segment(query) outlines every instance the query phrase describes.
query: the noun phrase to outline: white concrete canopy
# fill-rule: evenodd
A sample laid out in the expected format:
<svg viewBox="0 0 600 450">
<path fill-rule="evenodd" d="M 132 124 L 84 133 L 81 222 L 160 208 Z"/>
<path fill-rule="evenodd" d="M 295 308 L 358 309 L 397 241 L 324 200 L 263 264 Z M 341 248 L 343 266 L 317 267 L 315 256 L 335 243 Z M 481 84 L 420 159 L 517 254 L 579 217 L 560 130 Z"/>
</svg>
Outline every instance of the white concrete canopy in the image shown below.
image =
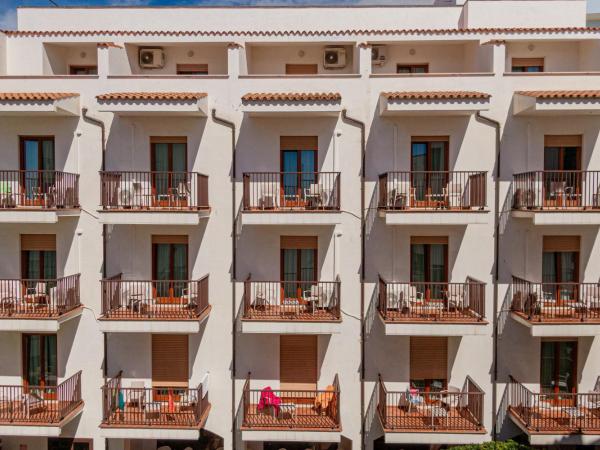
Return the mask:
<svg viewBox="0 0 600 450">
<path fill-rule="evenodd" d="M 596 336 L 600 335 L 600 323 L 596 322 L 592 323 L 583 321 L 566 323 L 548 322 L 533 322 L 515 313 L 511 313 L 511 317 L 518 323 L 529 329 L 529 332 L 532 337 L 571 337 Z"/>
<path fill-rule="evenodd" d="M 41 319 L 4 318 L 0 318 L 0 331 L 14 331 L 32 333 L 54 333 L 58 332 L 63 324 L 68 321 L 81 315 L 84 308 L 80 307 L 62 315 L 57 318 Z"/>
<path fill-rule="evenodd" d="M 386 432 L 384 436 L 385 442 L 389 444 L 452 444 L 456 445 L 467 444 L 476 444 L 485 442 L 488 440 L 488 436 L 486 432 L 478 433 L 454 433 L 434 432 L 420 433 Z"/>
<path fill-rule="evenodd" d="M 487 327 L 488 323 L 484 321 L 480 322 L 466 323 L 436 322 L 413 322 L 409 323 L 405 322 L 398 322 L 394 323 L 385 321 L 381 316 L 379 316 L 383 323 L 386 335 L 399 336 L 482 336 L 490 333 Z"/>
<path fill-rule="evenodd" d="M 312 322 L 293 320 L 281 321 L 272 321 L 246 320 L 242 319 L 241 324 L 241 329 L 242 333 L 271 334 L 337 334 L 341 333 L 341 321 L 331 322 L 314 321 Z"/>
<path fill-rule="evenodd" d="M 466 211 L 441 210 L 413 211 L 388 211 L 382 210 L 379 214 L 384 218 L 387 225 L 458 225 L 481 224 L 486 224 L 490 220 L 490 216 L 486 210 Z"/>
<path fill-rule="evenodd" d="M 77 217 L 81 214 L 79 209 L 52 210 L 44 209 L 25 209 L 21 210 L 17 209 L 0 209 L 0 223 L 4 223 L 8 224 L 13 223 L 44 224 L 53 224 L 58 222 L 60 218 Z"/>
<path fill-rule="evenodd" d="M 515 92 L 513 102 L 513 114 L 525 116 L 550 115 L 596 115 L 600 114 L 600 91 L 596 94 L 590 94 L 585 91 L 564 91 L 522 91 Z"/>
<path fill-rule="evenodd" d="M 51 93 L 29 94 L 23 94 L 17 97 L 7 97 L 0 93 L 0 116 L 79 116 L 80 112 L 80 101 L 79 94 L 71 93 Z"/>
<path fill-rule="evenodd" d="M 385 92 L 380 94 L 379 101 L 379 115 L 384 116 L 423 115 L 431 116 L 460 115 L 471 115 L 477 112 L 489 110 L 490 106 L 490 96 L 486 94 L 473 92 Z"/>
<path fill-rule="evenodd" d="M 258 212 L 249 212 L 245 211 L 241 213 L 241 225 L 328 225 L 333 226 L 341 223 L 341 212 L 314 211 L 308 212 L 303 211 L 293 212 L 268 212 L 264 211 Z"/>
<path fill-rule="evenodd" d="M 126 427 L 122 426 L 116 427 L 100 426 L 100 435 L 105 438 L 112 439 L 162 439 L 185 440 L 197 440 L 200 436 L 200 428 L 160 428 L 158 425 L 150 427 Z"/>
<path fill-rule="evenodd" d="M 103 112 L 110 112 L 120 116 L 189 116 L 208 117 L 208 98 L 206 94 L 200 93 L 134 93 L 130 94 L 124 93 L 97 95 L 98 107 L 98 111 Z"/>
<path fill-rule="evenodd" d="M 521 219 L 528 219 L 532 221 L 534 225 L 600 225 L 600 211 L 580 211 L 558 210 L 547 210 L 543 211 L 529 210 L 512 210 L 512 216 Z"/>
<path fill-rule="evenodd" d="M 201 324 L 208 319 L 208 314 L 204 314 L 197 320 L 121 320 L 115 320 L 103 319 L 99 320 L 100 331 L 112 333 L 127 333 L 182 334 L 200 333 Z"/>
<path fill-rule="evenodd" d="M 342 110 L 341 97 L 338 93 L 251 93 L 242 97 L 241 111 L 246 114 L 252 117 L 256 116 L 269 117 L 303 117 L 336 116 L 340 114 Z"/>
<path fill-rule="evenodd" d="M 340 442 L 341 436 L 341 431 L 323 431 L 287 430 L 254 430 L 242 429 L 242 441 L 269 441 L 292 442 Z"/>
<path fill-rule="evenodd" d="M 190 211 L 171 211 L 167 212 L 161 211 L 118 211 L 98 210 L 100 223 L 112 225 L 198 225 L 203 219 L 207 219 L 210 215 L 210 210 Z"/>
</svg>

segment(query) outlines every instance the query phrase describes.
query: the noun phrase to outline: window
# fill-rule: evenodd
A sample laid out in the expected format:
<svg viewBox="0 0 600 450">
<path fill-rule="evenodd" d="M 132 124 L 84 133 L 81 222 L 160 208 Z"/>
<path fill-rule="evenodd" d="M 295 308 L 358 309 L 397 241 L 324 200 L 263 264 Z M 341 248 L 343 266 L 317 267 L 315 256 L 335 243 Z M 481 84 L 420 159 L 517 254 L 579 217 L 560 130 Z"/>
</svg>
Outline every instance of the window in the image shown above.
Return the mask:
<svg viewBox="0 0 600 450">
<path fill-rule="evenodd" d="M 188 192 L 187 157 L 187 138 L 183 137 L 151 137 L 151 158 L 152 184 L 153 200 L 154 206 L 166 207 L 173 206 L 181 207 L 186 206 L 187 200 L 187 196 L 173 195 L 174 192 Z M 172 202 L 176 202 L 175 206 Z"/>
<path fill-rule="evenodd" d="M 581 157 L 582 137 L 578 135 L 569 136 L 547 135 L 544 139 L 544 205 L 556 207 L 573 207 L 581 205 L 582 174 L 580 173 L 581 167 Z"/>
<path fill-rule="evenodd" d="M 298 207 L 305 206 L 303 192 L 313 184 L 317 182 L 318 146 L 318 138 L 310 136 L 293 137 L 285 136 L 280 137 L 281 161 L 281 172 L 282 198 L 281 204 L 290 207 Z"/>
<path fill-rule="evenodd" d="M 301 299 L 303 291 L 308 291 L 317 279 L 317 237 L 307 236 L 282 236 L 280 241 L 281 255 L 281 280 L 283 281 L 284 299 Z"/>
<path fill-rule="evenodd" d="M 448 182 L 448 137 L 413 137 L 411 145 L 411 186 L 414 190 L 414 195 L 411 195 L 412 207 L 438 207 L 440 203 L 444 203 L 444 189 Z"/>
<path fill-rule="evenodd" d="M 280 338 L 280 388 L 283 390 L 316 390 L 317 386 L 318 373 L 317 364 L 317 347 L 318 337 L 315 335 L 282 335 Z"/>
<path fill-rule="evenodd" d="M 543 236 L 543 249 L 542 272 L 543 289 L 545 296 L 560 302 L 569 301 L 576 301 L 578 297 L 578 288 L 577 284 L 579 280 L 579 256 L 580 240 L 579 236 Z"/>
<path fill-rule="evenodd" d="M 61 438 L 48 438 L 48 450 L 92 450 L 92 439 L 83 439 Z"/>
<path fill-rule="evenodd" d="M 536 72 L 544 72 L 544 58 L 512 58 L 511 72 L 529 72 L 531 73 Z"/>
<path fill-rule="evenodd" d="M 177 75 L 208 75 L 208 64 L 176 64 L 176 71 Z"/>
<path fill-rule="evenodd" d="M 69 67 L 69 74 L 72 75 L 96 75 L 98 74 L 97 70 L 97 66 L 78 66 L 72 65 L 70 66 Z"/>
<path fill-rule="evenodd" d="M 310 75 L 318 73 L 318 69 L 317 64 L 286 64 L 285 71 L 286 75 Z"/>
<path fill-rule="evenodd" d="M 152 259 L 154 292 L 157 303 L 179 303 L 184 292 L 187 286 L 188 275 L 188 235 L 159 236 L 155 234 L 152 238 Z"/>
<path fill-rule="evenodd" d="M 47 388 L 57 386 L 57 340 L 56 335 L 32 334 L 24 334 L 22 343 L 23 361 L 23 376 L 24 384 L 30 388 L 34 389 L 46 398 L 54 398 L 56 395 L 56 390 Z"/>
<path fill-rule="evenodd" d="M 48 234 L 24 234 L 20 236 L 21 244 L 21 277 L 24 281 L 24 287 L 29 295 L 39 297 L 34 300 L 43 304 L 45 300 L 43 297 L 47 296 L 52 288 L 56 286 L 57 271 L 56 264 L 56 236 Z"/>
<path fill-rule="evenodd" d="M 429 64 L 397 64 L 396 71 L 399 74 L 410 74 L 429 73 Z"/>
<path fill-rule="evenodd" d="M 152 386 L 162 388 L 187 388 L 189 380 L 189 361 L 188 336 L 180 334 L 175 335 L 163 334 L 152 334 Z"/>
<path fill-rule="evenodd" d="M 435 237 L 431 236 L 417 237 L 411 237 L 410 259 L 411 283 L 416 286 L 417 292 L 421 293 L 425 301 L 440 301 L 444 300 L 444 293 L 448 279 L 447 257 L 448 253 L 447 237 Z"/>
<path fill-rule="evenodd" d="M 577 392 L 577 341 L 542 341 L 541 346 L 541 360 L 540 389 L 541 393 L 573 393 Z"/>
<path fill-rule="evenodd" d="M 438 392 L 446 388 L 447 384 L 447 375 L 448 371 L 447 364 L 447 337 L 420 337 L 410 336 L 410 386 L 424 392 Z"/>
<path fill-rule="evenodd" d="M 20 136 L 20 168 L 22 172 L 20 177 L 21 191 L 24 198 L 20 200 L 22 204 L 30 206 L 39 206 L 44 204 L 44 194 L 49 192 L 55 185 L 55 160 L 54 137 L 37 137 Z"/>
</svg>

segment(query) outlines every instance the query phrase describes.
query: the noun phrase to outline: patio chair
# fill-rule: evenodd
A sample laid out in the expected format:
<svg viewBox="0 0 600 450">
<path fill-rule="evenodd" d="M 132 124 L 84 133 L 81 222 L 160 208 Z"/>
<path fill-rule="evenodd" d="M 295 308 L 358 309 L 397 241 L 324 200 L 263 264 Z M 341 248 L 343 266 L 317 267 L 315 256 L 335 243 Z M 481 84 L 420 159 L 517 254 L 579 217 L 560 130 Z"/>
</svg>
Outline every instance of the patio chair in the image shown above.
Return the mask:
<svg viewBox="0 0 600 450">
<path fill-rule="evenodd" d="M 145 383 L 142 381 L 132 381 L 130 384 L 129 396 L 127 400 L 131 405 L 135 405 L 140 408 L 142 407 L 143 403 L 143 398 L 145 395 Z"/>
<path fill-rule="evenodd" d="M 180 181 L 176 187 L 170 189 L 170 194 L 171 198 L 170 201 L 171 205 L 180 206 L 184 202 L 188 203 L 191 195 L 188 183 L 185 181 Z"/>
<path fill-rule="evenodd" d="M 445 200 L 446 207 L 450 209 L 458 208 L 462 207 L 462 189 L 460 183 L 450 183 L 445 187 L 443 187 L 443 192 Z"/>
<path fill-rule="evenodd" d="M 566 181 L 550 181 L 550 189 L 548 193 L 548 198 L 551 200 L 556 202 L 555 207 L 564 206 L 564 202 L 566 198 L 566 191 L 567 187 L 566 185 Z"/>
<path fill-rule="evenodd" d="M 413 285 L 403 285 L 400 292 L 400 301 L 403 308 L 407 308 L 410 314 L 415 306 L 423 301 L 423 293 L 417 291 L 417 287 Z"/>
<path fill-rule="evenodd" d="M 315 208 L 324 206 L 325 201 L 324 196 L 325 192 L 322 184 L 318 183 L 313 183 L 309 185 L 309 187 L 304 189 L 304 197 L 307 203 L 307 206 L 311 208 Z"/>
<path fill-rule="evenodd" d="M 35 312 L 37 308 L 43 306 L 47 303 L 46 294 L 46 282 L 40 282 L 35 283 L 37 284 L 33 287 L 28 287 L 26 290 L 26 294 L 24 297 L 25 306 Z"/>
<path fill-rule="evenodd" d="M 182 289 L 181 302 L 182 308 L 187 309 L 191 309 L 195 308 L 198 304 L 197 283 L 193 282 L 189 283 L 187 288 Z"/>
<path fill-rule="evenodd" d="M 592 200 L 592 204 L 593 208 L 600 208 L 600 183 L 597 187 L 596 191 L 593 195 Z"/>
<path fill-rule="evenodd" d="M 151 415 L 155 415 L 160 416 L 161 406 L 161 402 L 151 401 L 147 401 L 145 396 L 146 391 L 144 390 L 142 395 L 140 399 L 140 408 L 143 410 L 144 420 L 147 421 L 152 419 Z"/>
<path fill-rule="evenodd" d="M 403 307 L 403 304 L 398 293 L 395 290 L 388 287 L 385 300 L 386 304 L 385 306 L 387 310 L 401 311 Z"/>
<path fill-rule="evenodd" d="M 467 289 L 464 285 L 461 288 L 460 286 L 456 289 L 455 289 L 448 293 L 447 305 L 447 309 L 461 310 L 465 309 L 466 304 L 465 300 Z"/>
<path fill-rule="evenodd" d="M 252 302 L 253 307 L 257 309 L 259 308 L 264 309 L 266 309 L 269 305 L 269 301 L 267 296 L 262 286 L 260 285 L 255 288 L 254 294 L 254 298 Z"/>
<path fill-rule="evenodd" d="M 407 413 L 410 413 L 414 409 L 418 410 L 422 408 L 425 404 L 425 399 L 423 395 L 416 389 L 412 388 L 407 388 L 405 394 Z"/>
<path fill-rule="evenodd" d="M 23 414 L 25 418 L 29 419 L 31 415 L 37 412 L 43 412 L 46 408 L 46 402 L 39 393 L 32 389 L 30 389 L 29 392 L 22 394 L 22 400 Z"/>
<path fill-rule="evenodd" d="M 4 182 L 0 182 L 0 206 L 7 208 L 13 208 L 16 206 L 16 202 L 12 192 L 12 187 L 10 183 L 6 181 L 2 181 Z"/>
<path fill-rule="evenodd" d="M 0 282 L 0 310 L 3 314 L 7 313 L 10 314 L 15 308 L 20 289 L 18 286 L 11 286 L 11 284 L 7 282 Z"/>
</svg>

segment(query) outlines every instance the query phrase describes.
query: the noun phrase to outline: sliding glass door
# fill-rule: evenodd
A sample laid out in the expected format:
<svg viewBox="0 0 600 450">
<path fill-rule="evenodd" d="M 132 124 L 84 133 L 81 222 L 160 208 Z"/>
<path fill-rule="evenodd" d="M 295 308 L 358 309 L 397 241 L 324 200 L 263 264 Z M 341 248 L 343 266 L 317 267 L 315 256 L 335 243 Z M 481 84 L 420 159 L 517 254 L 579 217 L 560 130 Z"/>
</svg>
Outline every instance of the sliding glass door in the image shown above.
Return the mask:
<svg viewBox="0 0 600 450">
<path fill-rule="evenodd" d="M 446 186 L 448 177 L 447 170 L 448 170 L 447 141 L 412 141 L 411 154 L 411 186 L 415 192 L 412 198 L 413 206 L 435 206 L 444 200 L 443 191 Z"/>
<path fill-rule="evenodd" d="M 151 152 L 152 188 L 154 194 L 155 204 L 162 206 L 176 206 L 169 203 L 176 199 L 185 198 L 184 194 L 187 192 L 187 145 L 183 142 L 153 142 L 151 145 Z"/>
<path fill-rule="evenodd" d="M 44 204 L 44 194 L 47 194 L 55 184 L 55 162 L 54 137 L 20 137 L 20 163 L 21 175 L 20 180 L 22 196 L 21 203 L 27 205 L 35 206 Z"/>
<path fill-rule="evenodd" d="M 573 145 L 560 145 L 561 136 L 555 136 L 553 141 L 550 136 L 545 138 L 556 145 L 546 145 L 544 149 L 544 202 L 545 206 L 555 206 L 559 207 L 570 206 L 579 206 L 581 201 L 582 182 L 580 170 L 581 170 L 581 147 Z M 579 137 L 572 137 L 564 136 L 562 140 L 572 139 L 576 140 Z"/>
<path fill-rule="evenodd" d="M 57 386 L 57 340 L 56 335 L 32 334 L 25 334 L 23 337 L 23 353 L 24 371 L 23 375 L 24 383 L 27 387 L 41 388 L 35 392 L 38 395 L 42 395 L 46 398 L 52 397 L 56 394 L 54 389 L 44 389 L 44 388 Z"/>
<path fill-rule="evenodd" d="M 283 150 L 282 153 L 281 169 L 282 173 L 281 183 L 282 187 L 284 204 L 291 206 L 295 205 L 300 206 L 304 205 L 304 197 L 303 193 L 313 184 L 317 181 L 317 152 L 314 150 Z"/>
<path fill-rule="evenodd" d="M 158 302 L 167 303 L 178 302 L 187 286 L 188 274 L 188 245 L 181 243 L 153 243 L 153 273 L 155 295 Z"/>
<path fill-rule="evenodd" d="M 284 299 L 297 299 L 301 298 L 304 291 L 309 291 L 311 287 L 317 279 L 317 263 L 316 259 L 317 253 L 317 249 L 299 249 L 285 248 L 281 250 L 281 258 L 282 264 L 281 271 L 282 281 L 284 281 Z"/>
<path fill-rule="evenodd" d="M 443 300 L 446 289 L 447 275 L 447 244 L 439 244 L 433 243 L 429 244 L 417 243 L 411 244 L 411 282 L 423 296 L 424 300 Z"/>
<path fill-rule="evenodd" d="M 542 393 L 573 393 L 577 392 L 577 341 L 542 341 L 541 346 L 541 362 L 540 389 Z"/>
<path fill-rule="evenodd" d="M 579 275 L 578 270 L 579 252 L 571 251 L 543 251 L 542 270 L 543 289 L 545 296 L 557 301 L 576 301 L 578 297 L 578 291 L 577 284 Z"/>
</svg>

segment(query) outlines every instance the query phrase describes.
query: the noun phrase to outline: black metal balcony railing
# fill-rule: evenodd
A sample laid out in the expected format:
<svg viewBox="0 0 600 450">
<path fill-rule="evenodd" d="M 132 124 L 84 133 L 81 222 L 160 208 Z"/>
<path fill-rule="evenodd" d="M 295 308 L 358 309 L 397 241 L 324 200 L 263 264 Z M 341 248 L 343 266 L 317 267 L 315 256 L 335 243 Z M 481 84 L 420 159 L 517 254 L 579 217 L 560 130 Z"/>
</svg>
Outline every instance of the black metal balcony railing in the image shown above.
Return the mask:
<svg viewBox="0 0 600 450">
<path fill-rule="evenodd" d="M 567 282 L 561 283 L 533 282 L 514 276 L 512 280 L 512 292 L 511 311 L 524 315 L 528 320 L 538 322 L 544 321 L 565 322 L 600 321 L 600 283 L 585 283 Z"/>
<path fill-rule="evenodd" d="M 0 208 L 10 209 L 21 208 L 44 209 L 72 209 L 79 208 L 79 175 L 55 170 L 0 170 Z"/>
<path fill-rule="evenodd" d="M 600 171 L 531 171 L 513 175 L 513 209 L 561 210 L 600 209 Z"/>
<path fill-rule="evenodd" d="M 0 279 L 0 318 L 56 318 L 80 306 L 80 275 L 76 274 L 56 279 Z"/>
<path fill-rule="evenodd" d="M 469 277 L 464 283 L 388 282 L 379 277 L 378 310 L 385 321 L 422 321 L 459 322 L 468 321 L 479 322 L 485 319 L 485 283 L 479 281 Z"/>
<path fill-rule="evenodd" d="M 179 211 L 209 209 L 208 188 L 208 176 L 194 172 L 111 171 L 109 172 L 101 172 L 101 204 L 104 210 L 130 210 L 134 211 L 157 210 L 174 210 Z"/>
<path fill-rule="evenodd" d="M 596 433 L 600 431 L 600 417 L 597 413 L 600 407 L 600 392 L 580 393 L 535 393 L 519 382 L 511 376 L 508 386 L 508 411 L 529 430 L 535 432 L 561 434 L 586 433 Z"/>
<path fill-rule="evenodd" d="M 114 378 L 108 380 L 102 388 L 103 408 L 102 424 L 106 426 L 161 427 L 197 428 L 204 419 L 209 407 L 208 392 L 203 392 L 202 383 L 194 388 L 171 387 L 159 388 L 132 387 L 128 388 L 122 387 L 121 373 Z"/>
<path fill-rule="evenodd" d="M 396 392 L 388 391 L 383 380 L 379 376 L 378 389 L 378 410 L 384 429 L 391 431 L 404 431 L 413 430 L 447 432 L 471 432 L 483 430 L 483 411 L 484 391 L 468 376 L 461 389 L 451 388 L 437 392 L 427 391 L 412 388 L 402 392 Z"/>
<path fill-rule="evenodd" d="M 253 281 L 249 278 L 244 282 L 243 313 L 243 319 L 264 320 L 322 321 L 334 321 L 340 319 L 340 292 L 341 283 L 339 278 L 334 282 L 312 281 Z"/>
<path fill-rule="evenodd" d="M 0 423 L 16 423 L 49 425 L 58 423 L 83 403 L 81 392 L 81 370 L 72 376 L 56 386 L 16 386 L 4 385 L 0 386 Z"/>
<path fill-rule="evenodd" d="M 243 174 L 243 206 L 245 211 L 299 211 L 340 210 L 340 172 L 252 172 Z"/>
<path fill-rule="evenodd" d="M 197 280 L 122 280 L 122 274 L 101 281 L 102 287 L 102 312 L 103 318 L 112 320 L 125 319 L 180 320 L 185 319 L 196 319 L 209 309 L 209 276 L 207 275 Z"/>
<path fill-rule="evenodd" d="M 340 388 L 337 374 L 332 384 L 323 390 L 273 390 L 268 387 L 261 389 L 250 389 L 250 373 L 248 377 L 244 385 L 242 395 L 243 419 L 242 427 L 249 429 L 255 428 L 262 429 L 303 429 L 327 431 L 340 429 Z"/>
<path fill-rule="evenodd" d="M 409 210 L 462 210 L 467 211 L 485 209 L 487 200 L 487 172 L 481 171 L 404 171 L 400 172 L 389 172 L 379 176 L 379 198 L 378 205 L 379 209 L 404 211 Z"/>
</svg>

